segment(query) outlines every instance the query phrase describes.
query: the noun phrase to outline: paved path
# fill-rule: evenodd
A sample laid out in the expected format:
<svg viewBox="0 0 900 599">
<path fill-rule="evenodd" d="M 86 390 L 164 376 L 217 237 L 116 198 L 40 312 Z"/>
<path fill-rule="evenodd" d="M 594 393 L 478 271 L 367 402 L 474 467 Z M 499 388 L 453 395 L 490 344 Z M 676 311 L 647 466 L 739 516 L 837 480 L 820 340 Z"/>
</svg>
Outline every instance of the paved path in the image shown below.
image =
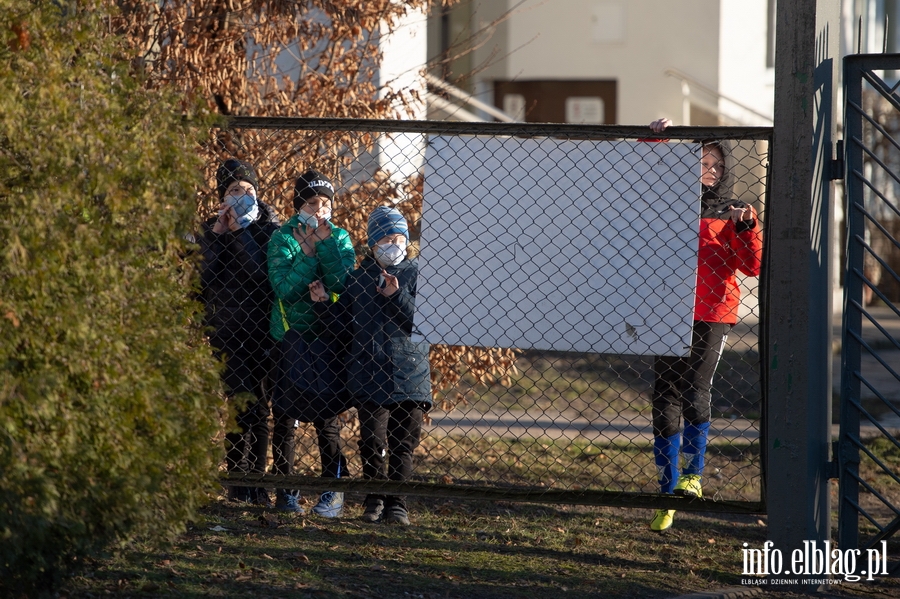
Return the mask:
<svg viewBox="0 0 900 599">
<path fill-rule="evenodd" d="M 446 413 L 432 412 L 432 424 L 425 429 L 436 435 L 468 435 L 488 437 L 566 439 L 582 438 L 597 443 L 624 443 L 649 442 L 653 439 L 649 415 L 638 413 L 607 416 L 589 420 L 572 413 L 542 410 L 518 411 L 495 410 L 483 413 L 470 409 L 456 410 Z M 900 319 L 888 307 L 868 309 L 884 332 L 866 319 L 863 323 L 863 338 L 875 347 L 878 357 L 894 371 L 900 373 L 900 350 L 893 347 L 890 338 L 900 339 Z M 863 353 L 861 368 L 862 376 L 882 395 L 900 409 L 900 380 L 870 353 Z M 759 421 L 718 418 L 712 421 L 711 437 L 731 439 L 733 443 L 748 443 L 759 438 Z M 736 350 L 756 348 L 757 322 L 751 317 L 745 317 L 730 337 Z M 888 411 L 880 416 L 880 423 L 900 437 L 900 417 Z M 840 391 L 841 361 L 840 353 L 836 351 L 832 365 L 833 386 L 837 397 Z M 839 344 L 841 336 L 841 314 L 837 312 L 834 319 L 835 342 Z M 873 424 L 863 425 L 861 432 L 864 437 L 881 434 Z M 863 400 L 871 400 L 876 397 L 873 391 L 863 386 L 861 392 Z M 838 434 L 838 424 L 831 427 L 834 435 Z M 840 308 L 840 301 L 836 300 L 836 306 Z"/>
<path fill-rule="evenodd" d="M 426 427 L 427 431 L 439 436 L 454 435 L 465 435 L 500 438 L 570 440 L 578 438 L 602 444 L 613 443 L 632 444 L 636 442 L 648 442 L 652 440 L 652 430 L 649 416 L 635 413 L 627 416 L 622 415 L 590 420 L 560 412 L 539 410 L 531 411 L 494 411 L 483 413 L 470 409 L 465 411 L 456 409 L 448 413 L 437 412 L 431 414 L 432 424 Z M 717 418 L 712 421 L 710 436 L 728 438 L 735 442 L 741 441 L 748 443 L 759 437 L 758 422 L 742 419 L 731 419 Z"/>
<path fill-rule="evenodd" d="M 426 432 L 440 437 L 452 435 L 488 438 L 565 440 L 582 439 L 594 443 L 603 444 L 620 443 L 625 444 L 650 443 L 653 439 L 650 417 L 638 414 L 591 420 L 576 417 L 556 412 L 494 411 L 483 413 L 471 410 L 454 410 L 448 413 L 436 412 L 431 413 L 432 423 L 425 427 Z M 729 440 L 731 444 L 748 444 L 759 438 L 759 422 L 740 418 L 735 419 L 713 418 L 709 437 Z M 861 435 L 865 438 L 878 435 L 880 431 L 872 424 L 861 426 Z M 896 436 L 900 436 L 900 425 L 882 422 Z M 839 433 L 839 424 L 832 425 L 832 434 L 836 437 Z"/>
<path fill-rule="evenodd" d="M 877 397 L 876 392 L 887 400 L 900 412 L 900 352 L 895 343 L 900 343 L 900 319 L 889 307 L 867 307 L 871 319 L 862 316 L 862 340 L 872 347 L 872 351 L 863 351 L 861 355 L 860 372 L 862 377 L 871 387 L 861 383 L 860 396 L 865 407 L 877 409 L 880 423 L 892 429 L 900 429 L 900 414 L 892 412 Z M 837 349 L 832 370 L 834 397 L 840 396 L 841 374 L 841 357 L 840 353 L 841 333 L 841 313 L 836 311 L 834 322 L 834 338 Z M 840 302 L 835 304 L 840 310 Z"/>
</svg>

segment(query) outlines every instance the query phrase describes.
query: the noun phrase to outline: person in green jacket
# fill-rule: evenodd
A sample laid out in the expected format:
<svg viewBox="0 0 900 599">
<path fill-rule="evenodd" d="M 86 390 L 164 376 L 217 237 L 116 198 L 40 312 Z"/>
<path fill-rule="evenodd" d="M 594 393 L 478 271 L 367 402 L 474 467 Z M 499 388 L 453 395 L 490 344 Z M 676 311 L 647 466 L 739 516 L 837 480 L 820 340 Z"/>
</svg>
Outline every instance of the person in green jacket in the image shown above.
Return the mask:
<svg viewBox="0 0 900 599">
<path fill-rule="evenodd" d="M 268 274 L 275 298 L 270 320 L 270 332 L 281 348 L 282 382 L 297 359 L 294 340 L 299 336 L 308 341 L 314 340 L 321 330 L 310 294 L 310 285 L 319 281 L 334 299 L 343 291 L 347 275 L 355 267 L 355 254 L 349 234 L 330 222 L 334 189 L 332 182 L 319 171 L 309 170 L 296 179 L 294 203 L 295 213 L 272 237 L 268 247 Z M 346 461 L 341 450 L 339 419 L 335 417 L 312 419 L 315 426 L 324 476 L 334 478 L 346 476 Z M 292 402 L 300 400 L 287 384 L 278 384 L 274 391 L 273 414 L 276 419 L 291 420 Z M 319 516 L 340 517 L 343 505 L 343 493 L 325 492 L 313 509 Z M 274 469 L 277 474 L 290 474 L 294 459 L 293 444 L 279 444 L 280 439 L 273 439 L 273 447 L 290 447 L 274 455 Z M 293 491 L 279 489 L 276 493 L 276 507 L 288 511 L 299 512 L 298 497 Z M 295 434 L 292 427 L 279 427 L 290 435 Z M 284 339 L 289 329 L 293 333 Z"/>
</svg>

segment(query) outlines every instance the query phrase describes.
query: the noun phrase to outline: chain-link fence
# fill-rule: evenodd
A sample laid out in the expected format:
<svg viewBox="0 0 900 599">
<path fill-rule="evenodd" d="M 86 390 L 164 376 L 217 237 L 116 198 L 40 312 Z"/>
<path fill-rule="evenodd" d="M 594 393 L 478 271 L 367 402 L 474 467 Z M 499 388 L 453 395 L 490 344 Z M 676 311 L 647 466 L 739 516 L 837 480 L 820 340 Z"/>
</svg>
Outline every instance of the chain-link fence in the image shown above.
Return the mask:
<svg viewBox="0 0 900 599">
<path fill-rule="evenodd" d="M 227 361 L 223 378 L 240 427 L 226 436 L 228 481 L 233 498 L 259 500 L 252 486 L 493 498 L 751 512 L 765 510 L 760 436 L 763 407 L 759 349 L 763 297 L 760 280 L 770 128 L 680 128 L 652 140 L 648 128 L 308 119 L 237 118 L 226 129 L 214 131 L 209 146 L 209 194 L 200 205 L 211 216 L 198 240 L 205 258 L 200 269 L 212 344 Z M 253 177 L 216 172 L 232 156 L 255 167 L 253 186 L 261 202 L 250 226 L 218 216 L 216 210 L 240 204 L 228 186 Z M 378 206 L 396 207 L 409 229 L 389 211 L 369 218 Z M 701 495 L 705 500 L 688 503 L 676 495 Z M 332 195 L 316 175 L 333 184 Z"/>
</svg>

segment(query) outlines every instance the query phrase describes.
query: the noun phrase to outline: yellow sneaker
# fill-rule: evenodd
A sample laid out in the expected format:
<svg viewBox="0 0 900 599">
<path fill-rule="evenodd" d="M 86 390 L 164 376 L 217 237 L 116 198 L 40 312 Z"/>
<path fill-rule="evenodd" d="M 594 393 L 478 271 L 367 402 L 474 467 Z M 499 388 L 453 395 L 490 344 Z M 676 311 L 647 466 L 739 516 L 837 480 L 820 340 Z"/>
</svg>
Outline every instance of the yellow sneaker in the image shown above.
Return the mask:
<svg viewBox="0 0 900 599">
<path fill-rule="evenodd" d="M 702 497 L 701 476 L 694 474 L 689 474 L 687 475 L 681 475 L 678 480 L 674 489 L 674 494 L 682 496 L 695 497 L 699 498 Z"/>
<path fill-rule="evenodd" d="M 656 511 L 656 513 L 650 524 L 650 530 L 657 532 L 661 532 L 666 530 L 672 526 L 674 518 L 675 510 L 669 510 L 661 509 Z"/>
</svg>

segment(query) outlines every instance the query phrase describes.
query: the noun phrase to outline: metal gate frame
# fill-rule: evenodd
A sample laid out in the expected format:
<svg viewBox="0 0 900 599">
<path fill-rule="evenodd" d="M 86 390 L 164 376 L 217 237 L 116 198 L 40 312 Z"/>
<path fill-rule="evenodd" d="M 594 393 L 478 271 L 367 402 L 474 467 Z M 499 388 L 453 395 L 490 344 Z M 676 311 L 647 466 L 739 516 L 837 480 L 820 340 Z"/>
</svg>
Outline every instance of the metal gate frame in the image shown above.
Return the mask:
<svg viewBox="0 0 900 599">
<path fill-rule="evenodd" d="M 861 358 L 864 352 L 873 357 L 900 382 L 900 374 L 862 336 L 863 315 L 899 350 L 900 342 L 889 335 L 863 304 L 863 286 L 869 282 L 863 271 L 863 264 L 867 254 L 877 260 L 896 280 L 900 278 L 865 240 L 866 222 L 878 227 L 900 251 L 900 240 L 893 239 L 865 208 L 865 197 L 867 188 L 900 217 L 900 207 L 894 205 L 866 176 L 864 161 L 883 171 L 899 185 L 900 174 L 894 172 L 869 148 L 865 147 L 864 128 L 867 123 L 885 137 L 896 150 L 900 152 L 900 139 L 896 139 L 863 108 L 862 88 L 866 82 L 900 113 L 900 96 L 897 92 L 900 83 L 889 86 L 876 71 L 900 69 L 900 54 L 853 55 L 844 57 L 846 199 L 847 237 L 847 261 L 845 275 L 842 339 L 840 414 L 840 435 L 834 453 L 839 469 L 839 509 L 838 530 L 840 547 L 868 549 L 900 531 L 900 505 L 892 505 L 886 497 L 859 475 L 861 451 L 900 487 L 900 477 L 867 449 L 861 439 L 860 424 L 863 419 L 876 427 L 884 437 L 900 449 L 900 440 L 883 427 L 861 404 L 861 385 L 865 384 L 885 405 L 900 416 L 899 412 L 861 372 Z M 860 486 L 894 512 L 895 516 L 889 523 L 882 523 L 860 504 Z M 859 529 L 860 515 L 872 523 L 880 531 L 870 538 L 861 540 Z M 900 309 L 876 289 L 875 293 L 900 317 Z"/>
</svg>

